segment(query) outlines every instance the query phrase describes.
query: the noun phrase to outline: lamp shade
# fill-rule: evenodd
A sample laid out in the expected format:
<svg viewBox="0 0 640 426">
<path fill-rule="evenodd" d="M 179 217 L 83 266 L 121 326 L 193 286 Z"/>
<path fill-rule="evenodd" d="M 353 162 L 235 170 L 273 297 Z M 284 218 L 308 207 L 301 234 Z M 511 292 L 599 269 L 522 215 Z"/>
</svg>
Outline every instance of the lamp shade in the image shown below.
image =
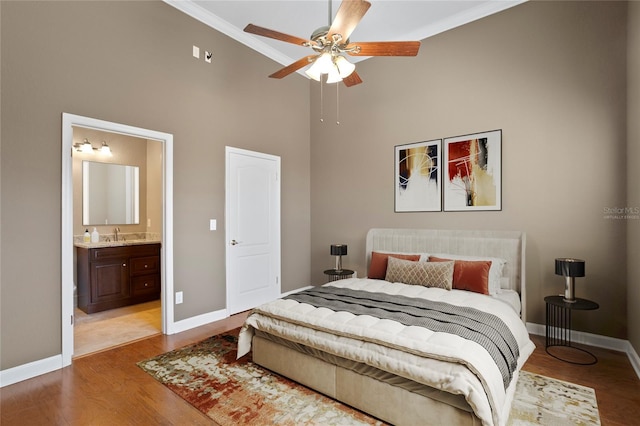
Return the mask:
<svg viewBox="0 0 640 426">
<path fill-rule="evenodd" d="M 93 148 L 91 144 L 88 140 L 89 139 L 84 139 L 84 141 L 80 146 L 80 151 L 83 153 L 93 153 Z"/>
<path fill-rule="evenodd" d="M 347 255 L 347 245 L 341 244 L 332 244 L 331 247 L 331 255 L 336 256 L 343 256 Z"/>
<path fill-rule="evenodd" d="M 567 277 L 585 277 L 585 261 L 580 259 L 566 258 L 556 258 L 555 261 L 555 274 Z"/>
<path fill-rule="evenodd" d="M 311 67 L 305 72 L 309 77 L 317 81 L 321 81 L 321 74 L 327 74 L 335 67 L 333 64 L 331 54 L 325 52 L 320 55 L 315 61 Z"/>
<path fill-rule="evenodd" d="M 334 62 L 337 69 L 339 73 L 341 79 L 348 77 L 355 69 L 355 65 L 348 61 L 345 57 L 340 55 L 336 57 Z"/>
<path fill-rule="evenodd" d="M 112 153 L 109 146 L 103 141 L 100 149 L 100 153 L 107 156 L 112 156 Z"/>
</svg>

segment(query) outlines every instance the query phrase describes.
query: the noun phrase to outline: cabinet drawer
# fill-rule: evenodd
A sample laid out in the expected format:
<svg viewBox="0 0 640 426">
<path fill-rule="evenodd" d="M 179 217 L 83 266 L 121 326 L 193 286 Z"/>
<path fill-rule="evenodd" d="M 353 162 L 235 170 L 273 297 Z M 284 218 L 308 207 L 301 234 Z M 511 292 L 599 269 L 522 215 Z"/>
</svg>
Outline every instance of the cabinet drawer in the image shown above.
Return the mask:
<svg viewBox="0 0 640 426">
<path fill-rule="evenodd" d="M 158 274 L 154 275 L 132 277 L 131 281 L 131 290 L 132 296 L 146 295 L 149 294 L 159 293 L 161 289 L 160 280 Z"/>
<path fill-rule="evenodd" d="M 104 248 L 90 249 L 90 261 L 103 260 L 112 259 L 120 257 L 125 257 L 129 254 L 126 247 L 106 247 Z"/>
<path fill-rule="evenodd" d="M 128 246 L 129 252 L 132 256 L 160 256 L 160 244 L 143 244 L 141 245 L 136 245 Z"/>
<path fill-rule="evenodd" d="M 141 245 L 121 246 L 96 248 L 89 249 L 89 257 L 90 261 L 112 259 L 117 257 L 140 256 L 159 256 L 160 252 L 160 244 L 145 244 Z"/>
<path fill-rule="evenodd" d="M 159 256 L 151 256 L 147 257 L 136 257 L 130 259 L 130 270 L 132 276 L 139 275 L 147 274 L 158 273 L 160 269 L 159 266 L 160 260 Z"/>
</svg>

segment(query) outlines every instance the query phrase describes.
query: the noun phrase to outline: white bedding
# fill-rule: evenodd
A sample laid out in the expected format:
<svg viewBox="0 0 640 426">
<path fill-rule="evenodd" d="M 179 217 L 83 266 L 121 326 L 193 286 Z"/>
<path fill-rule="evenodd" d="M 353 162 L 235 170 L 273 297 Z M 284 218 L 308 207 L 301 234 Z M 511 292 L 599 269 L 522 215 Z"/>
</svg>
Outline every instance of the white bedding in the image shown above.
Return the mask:
<svg viewBox="0 0 640 426">
<path fill-rule="evenodd" d="M 238 358 L 249 352 L 254 328 L 259 330 L 342 357 L 363 363 L 454 394 L 462 394 L 485 425 L 506 425 L 515 386 L 515 378 L 505 391 L 500 372 L 488 352 L 476 343 L 448 333 L 434 332 L 421 327 L 407 326 L 391 320 L 383 320 L 366 315 L 355 315 L 345 312 L 335 312 L 326 308 L 318 308 L 291 300 L 279 299 L 256 308 L 247 319 L 241 331 L 238 346 Z M 376 280 L 352 278 L 333 282 L 326 285 L 428 299 L 488 311 L 501 318 L 512 332 L 518 344 L 520 352 L 518 363 L 518 371 L 534 349 L 524 325 L 510 304 L 496 298 L 460 290 L 447 290 L 402 284 Z"/>
<path fill-rule="evenodd" d="M 507 304 L 513 308 L 516 313 L 520 316 L 521 314 L 521 304 L 520 295 L 516 291 L 512 290 L 500 289 L 496 294 L 491 296 Z"/>
</svg>

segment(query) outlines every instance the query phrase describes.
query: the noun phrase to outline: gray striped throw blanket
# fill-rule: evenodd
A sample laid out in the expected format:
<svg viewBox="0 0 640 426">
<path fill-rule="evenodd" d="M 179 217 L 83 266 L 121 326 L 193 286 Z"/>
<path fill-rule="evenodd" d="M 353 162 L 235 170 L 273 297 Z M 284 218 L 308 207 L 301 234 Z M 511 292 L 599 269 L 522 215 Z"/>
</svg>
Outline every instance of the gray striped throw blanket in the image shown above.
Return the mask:
<svg viewBox="0 0 640 426">
<path fill-rule="evenodd" d="M 379 318 L 393 320 L 407 326 L 420 326 L 436 332 L 450 333 L 475 342 L 483 346 L 494 360 L 502 375 L 504 387 L 507 389 L 517 365 L 519 351 L 516 339 L 502 320 L 493 314 L 468 307 L 455 306 L 447 303 L 409 297 L 327 286 L 315 288 L 292 294 L 284 298 L 319 307 L 323 307 L 336 311 L 345 311 L 357 315 L 368 315 Z"/>
</svg>

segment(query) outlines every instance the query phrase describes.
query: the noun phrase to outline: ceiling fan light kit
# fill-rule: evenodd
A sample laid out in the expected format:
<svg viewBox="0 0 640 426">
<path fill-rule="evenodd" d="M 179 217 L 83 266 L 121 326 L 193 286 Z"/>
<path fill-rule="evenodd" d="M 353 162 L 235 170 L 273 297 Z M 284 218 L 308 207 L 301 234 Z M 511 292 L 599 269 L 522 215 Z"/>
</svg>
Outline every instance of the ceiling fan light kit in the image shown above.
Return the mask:
<svg viewBox="0 0 640 426">
<path fill-rule="evenodd" d="M 338 56 L 328 53 L 322 53 L 314 62 L 312 66 L 307 70 L 305 72 L 306 75 L 317 81 L 321 81 L 322 75 L 326 74 L 327 78 L 326 83 L 336 83 L 341 81 L 355 71 L 355 65 L 349 62 L 344 56 L 338 55 Z"/>
<path fill-rule="evenodd" d="M 322 75 L 327 75 L 326 83 L 337 83 L 342 81 L 348 88 L 363 82 L 355 70 L 355 65 L 347 60 L 344 54 L 352 56 L 416 56 L 420 46 L 420 41 L 370 42 L 353 43 L 348 40 L 350 36 L 371 5 L 367 0 L 343 0 L 331 25 L 316 29 L 312 34 L 309 40 L 250 24 L 245 27 L 244 31 L 253 34 L 311 48 L 317 53 L 305 57 L 270 75 L 271 78 L 282 78 L 307 66 L 312 65 L 304 73 L 314 80 L 322 82 Z M 331 0 L 329 0 L 329 19 L 331 22 Z"/>
</svg>

